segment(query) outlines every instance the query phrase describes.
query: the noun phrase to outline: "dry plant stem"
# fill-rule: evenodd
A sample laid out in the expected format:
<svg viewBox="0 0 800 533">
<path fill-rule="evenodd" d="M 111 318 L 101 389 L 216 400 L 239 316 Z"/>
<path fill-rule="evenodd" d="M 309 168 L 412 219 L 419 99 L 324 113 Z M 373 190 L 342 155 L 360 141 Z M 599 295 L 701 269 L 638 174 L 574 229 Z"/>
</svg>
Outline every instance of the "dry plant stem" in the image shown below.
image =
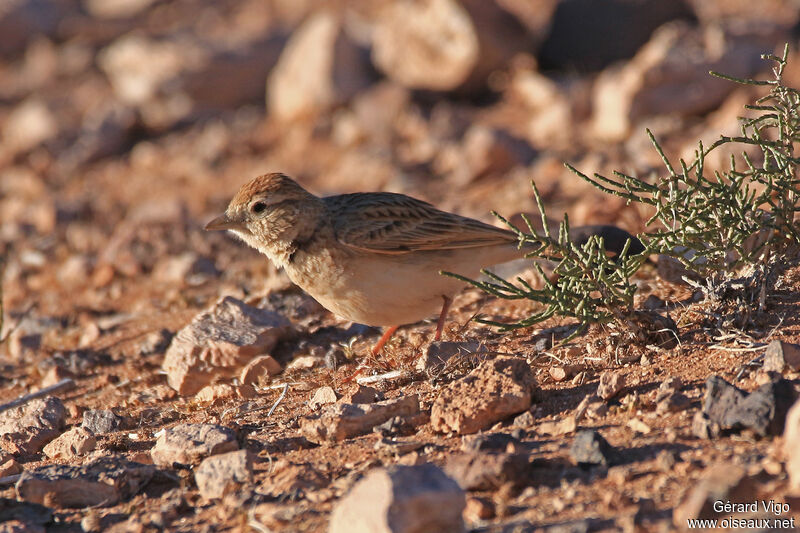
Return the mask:
<svg viewBox="0 0 800 533">
<path fill-rule="evenodd" d="M 75 385 L 74 381 L 70 378 L 65 378 L 60 381 L 52 385 L 35 392 L 24 395 L 10 402 L 0 405 L 0 412 L 16 407 L 34 399 L 65 390 L 72 389 Z"/>
<path fill-rule="evenodd" d="M 289 388 L 289 384 L 285 383 L 281 393 L 277 400 L 272 406 L 269 411 L 267 415 L 268 419 L 272 415 L 280 403 L 285 397 L 287 393 Z"/>
</svg>

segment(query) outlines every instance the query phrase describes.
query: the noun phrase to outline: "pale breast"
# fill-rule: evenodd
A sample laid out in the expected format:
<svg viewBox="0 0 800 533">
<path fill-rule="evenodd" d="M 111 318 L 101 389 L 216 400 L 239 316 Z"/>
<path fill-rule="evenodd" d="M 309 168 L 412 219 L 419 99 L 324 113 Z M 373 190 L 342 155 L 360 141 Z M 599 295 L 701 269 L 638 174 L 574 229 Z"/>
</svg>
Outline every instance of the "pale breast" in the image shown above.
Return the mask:
<svg viewBox="0 0 800 533">
<path fill-rule="evenodd" d="M 442 306 L 443 296 L 452 297 L 464 284 L 459 280 L 440 274 L 441 270 L 453 272 L 470 277 L 476 277 L 482 267 L 518 257 L 520 253 L 511 247 L 479 250 L 458 250 L 387 255 L 358 252 L 338 247 L 325 248 L 313 248 L 296 255 L 286 269 L 290 278 L 327 309 L 340 317 L 360 323 L 377 326 L 403 325 L 416 322 L 436 315 Z"/>
</svg>

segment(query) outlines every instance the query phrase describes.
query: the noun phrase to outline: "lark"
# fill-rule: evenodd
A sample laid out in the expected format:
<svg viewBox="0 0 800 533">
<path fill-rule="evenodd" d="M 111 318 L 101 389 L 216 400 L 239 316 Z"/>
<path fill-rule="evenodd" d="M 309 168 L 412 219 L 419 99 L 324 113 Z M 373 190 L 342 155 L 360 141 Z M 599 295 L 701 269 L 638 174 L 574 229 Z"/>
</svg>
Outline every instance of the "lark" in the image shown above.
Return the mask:
<svg viewBox="0 0 800 533">
<path fill-rule="evenodd" d="M 205 230 L 228 230 L 265 255 L 277 266 L 283 268 L 290 279 L 335 315 L 357 323 L 388 328 L 373 349 L 374 355 L 380 352 L 399 326 L 415 323 L 439 313 L 434 341 L 440 339 L 452 298 L 464 285 L 460 280 L 440 274 L 444 271 L 475 279 L 483 268 L 522 257 L 524 253 L 514 232 L 462 216 L 437 209 L 428 203 L 402 194 L 379 192 L 352 193 L 326 197 L 316 197 L 283 173 L 261 175 L 241 187 L 223 214 L 207 224 Z M 590 234 L 605 226 L 589 227 L 584 233 Z"/>
</svg>

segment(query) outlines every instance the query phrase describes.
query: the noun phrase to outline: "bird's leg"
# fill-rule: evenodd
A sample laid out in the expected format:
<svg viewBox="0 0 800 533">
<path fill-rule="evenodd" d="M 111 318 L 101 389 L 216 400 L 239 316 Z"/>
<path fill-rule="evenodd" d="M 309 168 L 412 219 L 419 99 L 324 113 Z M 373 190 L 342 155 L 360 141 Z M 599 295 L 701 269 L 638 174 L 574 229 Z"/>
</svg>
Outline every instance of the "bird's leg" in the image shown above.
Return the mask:
<svg viewBox="0 0 800 533">
<path fill-rule="evenodd" d="M 399 326 L 392 326 L 387 329 L 379 340 L 372 349 L 372 355 L 375 356 L 379 354 L 382 350 L 385 345 L 397 330 Z"/>
<path fill-rule="evenodd" d="M 452 299 L 446 296 L 442 296 L 443 298 L 443 304 L 441 312 L 437 322 L 437 327 L 434 339 L 434 341 L 439 341 L 444 327 L 447 314 L 452 303 Z"/>
</svg>

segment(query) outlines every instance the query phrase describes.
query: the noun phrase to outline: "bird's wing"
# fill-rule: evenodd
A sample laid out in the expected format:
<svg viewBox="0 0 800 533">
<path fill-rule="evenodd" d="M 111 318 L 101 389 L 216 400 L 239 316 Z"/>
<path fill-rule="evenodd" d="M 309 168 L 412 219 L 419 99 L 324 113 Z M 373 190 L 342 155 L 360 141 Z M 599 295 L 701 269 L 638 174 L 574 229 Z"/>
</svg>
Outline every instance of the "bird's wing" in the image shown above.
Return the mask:
<svg viewBox="0 0 800 533">
<path fill-rule="evenodd" d="M 401 194 L 389 193 L 354 193 L 324 198 L 330 214 L 336 236 L 339 242 L 352 248 L 376 253 L 399 254 L 415 251 L 457 249 L 516 243 L 518 238 L 513 232 L 488 225 L 479 221 L 439 210 L 427 203 Z"/>
</svg>

